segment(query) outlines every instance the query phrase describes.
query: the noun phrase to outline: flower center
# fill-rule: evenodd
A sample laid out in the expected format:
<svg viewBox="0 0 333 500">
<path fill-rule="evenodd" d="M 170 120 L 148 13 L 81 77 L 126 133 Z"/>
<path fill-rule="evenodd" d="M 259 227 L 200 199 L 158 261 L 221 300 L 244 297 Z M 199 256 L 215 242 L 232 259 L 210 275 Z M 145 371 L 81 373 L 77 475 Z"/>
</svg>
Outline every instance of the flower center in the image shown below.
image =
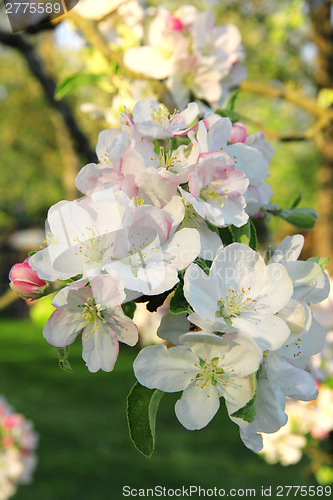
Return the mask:
<svg viewBox="0 0 333 500">
<path fill-rule="evenodd" d="M 177 166 L 177 164 L 180 164 L 181 162 L 178 157 L 179 156 L 179 152 L 175 151 L 175 152 L 168 150 L 170 151 L 165 151 L 164 147 L 162 145 L 160 148 L 160 152 L 159 157 L 160 165 L 167 170 L 173 171 L 173 168 Z M 175 172 L 177 173 L 177 168 L 175 168 Z"/>
<path fill-rule="evenodd" d="M 95 333 L 96 331 L 105 332 L 100 327 L 99 320 L 104 324 L 106 324 L 106 321 L 103 316 L 102 311 L 102 307 L 100 304 L 96 304 L 95 299 L 88 298 L 86 303 L 77 307 L 83 308 L 81 315 L 81 317 L 84 322 L 84 328 L 89 324 L 94 325 L 90 333 Z M 87 332 L 86 335 L 87 338 Z"/>
<path fill-rule="evenodd" d="M 228 376 L 223 369 L 218 366 L 219 358 L 217 357 L 210 360 L 199 358 L 199 362 L 201 370 L 196 376 L 196 387 L 202 388 L 207 387 L 210 383 L 215 387 L 219 382 L 224 388 L 229 381 Z"/>
<path fill-rule="evenodd" d="M 207 185 L 200 189 L 199 197 L 206 202 L 211 201 L 214 203 L 219 204 L 222 209 L 224 206 L 223 200 L 228 198 L 228 190 L 222 188 L 223 182 L 216 182 L 212 181 L 211 183 Z"/>
<path fill-rule="evenodd" d="M 77 237 L 73 240 L 79 244 L 79 250 L 74 254 L 76 255 L 79 253 L 83 258 L 86 265 L 93 265 L 102 261 L 106 249 L 103 243 L 103 236 L 96 236 L 96 231 L 92 228 L 86 227 L 87 234 L 82 233 L 82 238 L 87 237 L 82 241 Z"/>
<path fill-rule="evenodd" d="M 229 294 L 225 296 L 225 298 L 220 297 L 217 303 L 218 309 L 215 314 L 215 317 L 220 318 L 224 318 L 226 324 L 231 325 L 232 323 L 231 318 L 240 317 L 242 313 L 248 311 L 250 306 L 251 306 L 257 301 L 246 296 L 251 289 L 250 286 L 247 291 L 242 287 L 241 292 L 237 292 L 231 289 L 228 289 Z M 256 308 L 251 310 L 256 311 Z"/>
<path fill-rule="evenodd" d="M 163 105 L 158 106 L 160 107 L 154 108 L 151 105 L 151 109 L 150 114 L 153 121 L 154 122 L 164 127 L 168 126 L 168 122 L 178 114 L 179 110 L 175 109 L 173 114 L 171 116 L 169 113 L 168 109 Z"/>
<path fill-rule="evenodd" d="M 181 228 L 186 227 L 193 227 L 197 229 L 203 229 L 204 223 L 203 219 L 197 214 L 193 206 L 184 200 L 183 200 L 185 208 L 185 215 L 183 221 L 181 225 Z"/>
</svg>

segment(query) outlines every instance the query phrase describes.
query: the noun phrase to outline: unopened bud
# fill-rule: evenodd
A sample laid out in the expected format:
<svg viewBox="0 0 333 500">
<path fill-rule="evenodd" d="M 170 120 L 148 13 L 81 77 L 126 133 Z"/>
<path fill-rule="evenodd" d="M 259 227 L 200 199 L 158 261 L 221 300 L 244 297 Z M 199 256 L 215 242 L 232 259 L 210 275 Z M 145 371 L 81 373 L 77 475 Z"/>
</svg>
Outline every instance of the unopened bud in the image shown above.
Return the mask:
<svg viewBox="0 0 333 500">
<path fill-rule="evenodd" d="M 14 292 L 20 296 L 25 299 L 36 299 L 42 296 L 44 291 L 48 284 L 47 282 L 39 278 L 38 274 L 30 266 L 27 258 L 23 263 L 19 263 L 14 265 L 11 269 L 9 275 L 10 282 L 10 286 Z"/>
<path fill-rule="evenodd" d="M 249 134 L 246 125 L 240 122 L 236 122 L 232 124 L 232 128 L 230 136 L 228 140 L 233 143 L 238 143 L 240 142 L 244 144 Z"/>
</svg>

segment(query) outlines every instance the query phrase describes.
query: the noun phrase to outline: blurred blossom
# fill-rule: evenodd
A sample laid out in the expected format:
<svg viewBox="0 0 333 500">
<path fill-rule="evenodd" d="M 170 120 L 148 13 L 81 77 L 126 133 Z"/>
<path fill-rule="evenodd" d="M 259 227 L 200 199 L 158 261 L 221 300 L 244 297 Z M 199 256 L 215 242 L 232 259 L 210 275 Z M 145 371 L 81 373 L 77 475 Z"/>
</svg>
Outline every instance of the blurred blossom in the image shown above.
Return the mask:
<svg viewBox="0 0 333 500">
<path fill-rule="evenodd" d="M 23 415 L 16 414 L 3 397 L 0 396 L 0 500 L 6 500 L 14 494 L 18 484 L 26 484 L 31 482 L 33 472 L 36 466 L 37 460 L 35 452 L 38 442 L 38 437 L 34 430 L 31 422 L 27 421 Z"/>
</svg>

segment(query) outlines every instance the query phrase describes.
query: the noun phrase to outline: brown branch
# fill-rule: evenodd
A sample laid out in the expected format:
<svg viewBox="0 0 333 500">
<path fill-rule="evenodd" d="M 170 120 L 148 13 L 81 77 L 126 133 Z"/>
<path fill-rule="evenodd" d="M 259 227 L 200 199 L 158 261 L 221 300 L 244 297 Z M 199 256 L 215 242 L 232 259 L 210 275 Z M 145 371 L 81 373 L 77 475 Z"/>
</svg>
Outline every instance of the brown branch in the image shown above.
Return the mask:
<svg viewBox="0 0 333 500">
<path fill-rule="evenodd" d="M 0 310 L 2 310 L 9 306 L 9 305 L 15 301 L 20 297 L 9 288 L 1 297 L 0 295 Z"/>
<path fill-rule="evenodd" d="M 316 99 L 311 98 L 304 96 L 301 92 L 281 86 L 271 86 L 267 84 L 247 80 L 239 84 L 239 88 L 250 93 L 275 98 L 280 98 L 292 103 L 316 117 L 321 118 L 325 115 L 330 117 L 331 121 L 333 118 L 333 111 L 319 107 Z"/>
<path fill-rule="evenodd" d="M 90 147 L 87 138 L 78 125 L 67 103 L 63 100 L 56 100 L 54 96 L 56 87 L 56 84 L 51 76 L 46 74 L 41 60 L 36 53 L 33 47 L 22 35 L 16 34 L 10 34 L 0 30 L 0 42 L 17 50 L 24 58 L 31 72 L 40 83 L 44 91 L 46 97 L 49 102 L 61 115 L 67 127 L 69 135 L 73 138 L 76 151 L 79 156 L 84 156 L 88 162 L 97 162 L 97 157 Z"/>
</svg>

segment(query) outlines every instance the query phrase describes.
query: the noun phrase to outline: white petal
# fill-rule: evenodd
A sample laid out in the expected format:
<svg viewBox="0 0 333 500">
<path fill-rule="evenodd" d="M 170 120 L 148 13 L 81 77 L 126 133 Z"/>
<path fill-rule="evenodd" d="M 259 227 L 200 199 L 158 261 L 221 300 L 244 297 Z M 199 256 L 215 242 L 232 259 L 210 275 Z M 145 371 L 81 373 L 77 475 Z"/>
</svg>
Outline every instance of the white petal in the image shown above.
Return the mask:
<svg viewBox="0 0 333 500">
<path fill-rule="evenodd" d="M 138 339 L 138 329 L 134 322 L 128 317 L 124 313 L 121 307 L 115 307 L 111 309 L 103 312 L 103 316 L 107 322 L 112 328 L 114 330 L 118 340 L 128 345 L 133 346 L 137 343 Z"/>
<path fill-rule="evenodd" d="M 198 361 L 198 357 L 184 346 L 178 346 L 167 349 L 165 345 L 155 345 L 144 348 L 138 355 L 133 365 L 135 375 L 140 384 L 151 389 L 156 388 L 165 392 L 176 392 L 185 389 L 193 377 L 194 379 L 199 370 L 195 365 Z"/>
<path fill-rule="evenodd" d="M 262 318 L 258 316 L 257 320 L 251 321 L 247 319 L 245 314 L 240 318 L 234 318 L 232 324 L 243 332 L 250 336 L 263 351 L 268 350 L 275 350 L 282 346 L 287 340 L 289 338 L 290 332 L 289 328 L 283 320 L 275 315 L 270 314 Z"/>
<path fill-rule="evenodd" d="M 86 327 L 82 334 L 82 356 L 90 372 L 94 373 L 101 369 L 106 372 L 112 371 L 118 355 L 119 350 L 119 346 L 117 338 L 113 328 L 106 324 L 99 323 L 103 332 L 96 330 L 93 334 L 91 331 L 93 326 Z"/>
<path fill-rule="evenodd" d="M 300 254 L 304 244 L 304 237 L 301 235 L 295 235 L 293 236 L 287 236 L 279 245 L 271 258 L 269 262 L 274 262 L 285 263 L 291 261 L 296 261 Z"/>
<path fill-rule="evenodd" d="M 72 314 L 67 309 L 59 309 L 53 312 L 51 316 L 44 326 L 43 335 L 47 342 L 57 347 L 64 347 L 72 344 L 77 336 L 84 327 L 84 321 L 83 321 L 80 313 Z"/>
<path fill-rule="evenodd" d="M 197 264 L 192 264 L 186 271 L 184 279 L 184 294 L 187 300 L 201 318 L 207 320 L 215 320 L 215 314 L 217 310 L 217 302 L 219 299 L 218 291 L 216 289 L 216 285 L 215 281 L 205 274 L 205 273 Z"/>
<path fill-rule="evenodd" d="M 196 229 L 184 228 L 175 233 L 162 247 L 163 259 L 177 268 L 178 271 L 183 269 L 193 262 L 198 255 L 200 250 L 200 238 L 199 233 Z"/>
<path fill-rule="evenodd" d="M 197 386 L 194 380 L 185 390 L 180 400 L 178 400 L 175 406 L 175 412 L 178 419 L 185 428 L 189 430 L 196 430 L 201 429 L 206 426 L 215 415 L 219 408 L 220 403 L 216 388 L 211 384 L 201 389 L 201 386 Z"/>
<path fill-rule="evenodd" d="M 179 337 L 185 333 L 189 331 L 190 323 L 187 319 L 186 313 L 177 314 L 177 315 L 168 312 L 162 317 L 160 325 L 157 331 L 157 335 L 161 338 L 167 340 L 173 344 L 176 345 L 180 344 Z"/>
<path fill-rule="evenodd" d="M 285 361 L 280 363 L 281 368 L 280 381 L 281 387 L 285 395 L 295 399 L 299 399 L 305 401 L 315 400 L 318 394 L 318 391 L 315 380 L 313 378 L 309 373 L 304 370 L 294 367 Z"/>
</svg>

